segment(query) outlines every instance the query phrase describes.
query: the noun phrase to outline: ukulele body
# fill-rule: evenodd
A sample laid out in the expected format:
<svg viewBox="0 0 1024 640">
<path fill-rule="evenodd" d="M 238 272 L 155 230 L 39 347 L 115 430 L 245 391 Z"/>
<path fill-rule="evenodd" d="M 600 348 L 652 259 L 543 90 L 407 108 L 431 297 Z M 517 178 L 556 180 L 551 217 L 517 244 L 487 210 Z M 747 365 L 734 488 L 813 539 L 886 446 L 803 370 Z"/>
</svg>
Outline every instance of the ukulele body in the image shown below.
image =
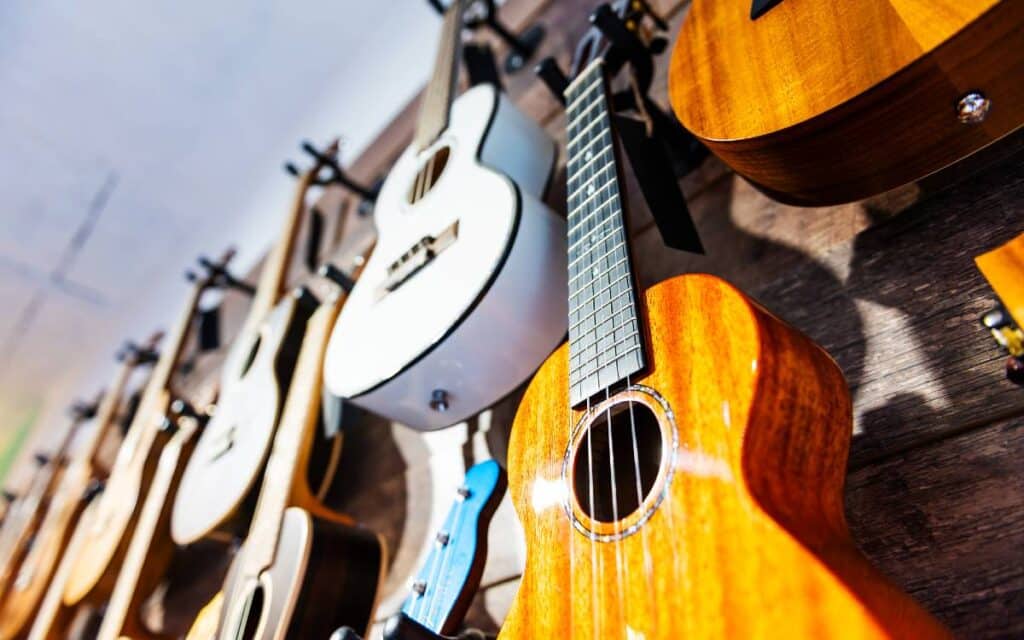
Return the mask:
<svg viewBox="0 0 1024 640">
<path fill-rule="evenodd" d="M 58 564 L 84 508 L 82 494 L 92 475 L 90 464 L 75 462 L 68 466 L 62 474 L 58 488 L 52 498 L 41 526 L 3 601 L 0 611 L 0 640 L 16 639 L 36 613 Z"/>
<path fill-rule="evenodd" d="M 523 382 L 561 340 L 566 332 L 565 257 L 566 222 L 540 202 L 552 172 L 556 149 L 551 139 L 491 85 L 479 85 L 462 94 L 452 105 L 448 129 L 425 151 L 410 146 L 391 170 L 374 208 L 379 240 L 334 327 L 325 361 L 325 385 L 331 392 L 380 415 L 421 430 L 444 428 L 479 412 Z M 444 406 L 430 404 L 435 391 L 444 392 Z M 432 167 L 429 189 L 423 185 L 425 167 Z"/>
<path fill-rule="evenodd" d="M 582 474 L 596 478 L 589 486 L 600 488 L 611 473 L 590 460 L 580 438 L 582 411 L 570 411 L 566 383 L 568 347 L 562 347 L 545 363 L 525 394 L 512 430 L 508 460 L 511 497 L 526 532 L 527 562 L 521 585 L 500 638 L 795 638 L 947 638 L 944 630 L 862 558 L 848 534 L 843 511 L 843 485 L 851 426 L 851 406 L 846 384 L 836 364 L 821 349 L 717 277 L 686 274 L 649 288 L 639 302 L 648 323 L 648 366 L 627 391 L 612 394 L 609 405 L 628 397 L 652 407 L 649 421 L 638 404 L 632 426 L 639 435 L 638 458 L 657 475 L 638 507 L 610 523 L 578 483 Z M 619 474 L 634 462 L 621 448 L 624 412 L 612 422 Z M 605 428 L 594 427 L 590 456 L 600 461 Z M 619 501 L 635 488 L 619 487 Z M 604 415 L 601 402 L 592 413 Z"/>
<path fill-rule="evenodd" d="M 692 5 L 675 44 L 669 76 L 670 99 L 679 120 L 725 162 L 767 194 L 783 202 L 805 206 L 829 205 L 861 199 L 919 179 L 945 167 L 1022 127 L 1024 115 L 1024 5 L 1014 0 L 867 0 L 853 3 L 783 0 L 754 21 L 749 18 L 750 0 L 698 0 Z M 981 122 L 965 123 L 958 118 L 958 103 L 970 92 L 980 92 L 992 105 Z"/>
<path fill-rule="evenodd" d="M 63 596 L 64 605 L 70 606 L 84 600 L 99 604 L 107 598 L 113 589 L 151 481 L 156 471 L 161 451 L 170 439 L 168 434 L 157 429 L 157 425 L 169 411 L 170 397 L 168 392 L 162 390 L 148 406 L 139 407 L 133 427 L 120 448 L 112 471 L 103 492 L 86 509 L 88 525 L 68 576 Z"/>
<path fill-rule="evenodd" d="M 368 530 L 316 517 L 300 507 L 290 507 L 283 512 L 281 529 L 272 566 L 260 573 L 258 579 L 240 575 L 246 552 L 244 544 L 236 556 L 226 579 L 217 637 L 223 640 L 297 640 L 307 638 L 328 638 L 336 628 L 347 625 L 363 634 L 369 628 L 386 563 L 382 539 Z"/>
<path fill-rule="evenodd" d="M 245 532 L 245 515 L 249 512 L 273 438 L 310 313 L 293 295 L 286 295 L 254 333 L 243 335 L 226 360 L 220 396 L 214 413 L 201 435 L 187 466 L 175 499 L 171 522 L 171 535 L 178 545 L 188 544 L 217 531 L 239 534 Z"/>
</svg>

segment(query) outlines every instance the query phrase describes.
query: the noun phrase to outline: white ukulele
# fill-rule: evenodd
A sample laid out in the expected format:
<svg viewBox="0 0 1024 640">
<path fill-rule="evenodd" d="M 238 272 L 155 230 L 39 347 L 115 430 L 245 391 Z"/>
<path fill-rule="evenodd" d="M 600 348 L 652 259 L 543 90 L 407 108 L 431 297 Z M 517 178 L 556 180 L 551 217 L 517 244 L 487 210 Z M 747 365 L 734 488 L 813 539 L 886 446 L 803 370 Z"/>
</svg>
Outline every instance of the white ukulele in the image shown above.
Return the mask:
<svg viewBox="0 0 1024 640">
<path fill-rule="evenodd" d="M 437 63 L 424 94 L 414 142 L 396 162 L 375 204 L 378 243 L 333 330 L 325 361 L 325 385 L 330 392 L 390 419 L 424 430 L 446 427 L 478 413 L 520 385 L 566 336 L 566 222 L 540 202 L 552 174 L 557 150 L 553 141 L 492 85 L 478 85 L 452 101 L 457 77 L 464 0 L 456 0 L 446 11 Z"/>
</svg>

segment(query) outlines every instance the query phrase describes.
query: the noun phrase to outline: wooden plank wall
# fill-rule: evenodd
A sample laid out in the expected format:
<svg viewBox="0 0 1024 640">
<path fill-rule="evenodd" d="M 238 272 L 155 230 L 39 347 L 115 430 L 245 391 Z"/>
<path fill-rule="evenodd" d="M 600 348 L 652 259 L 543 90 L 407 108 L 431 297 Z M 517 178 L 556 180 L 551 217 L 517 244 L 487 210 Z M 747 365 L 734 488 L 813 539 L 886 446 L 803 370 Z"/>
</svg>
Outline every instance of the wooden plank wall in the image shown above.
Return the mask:
<svg viewBox="0 0 1024 640">
<path fill-rule="evenodd" d="M 769 201 L 713 158 L 681 182 L 708 250 L 702 257 L 667 250 L 634 187 L 630 228 L 641 279 L 647 285 L 681 272 L 706 271 L 728 278 L 827 348 L 842 366 L 854 397 L 856 420 L 847 486 L 847 513 L 857 544 L 879 567 L 965 639 L 1024 637 L 1024 438 L 1021 433 L 1024 392 L 1003 379 L 1002 357 L 976 320 L 995 298 L 973 266 L 971 257 L 1024 232 L 1024 140 L 1019 135 L 928 180 L 861 203 L 820 209 L 797 209 Z M 396 611 L 465 466 L 492 455 L 502 461 L 518 393 L 479 418 L 445 431 L 423 435 L 366 415 L 348 421 L 341 473 L 329 501 L 383 534 L 391 549 L 391 572 L 379 616 Z M 153 625 L 174 634 L 182 634 L 201 602 L 215 591 L 229 558 L 224 548 L 207 543 L 180 552 L 166 586 L 149 612 Z M 523 559 L 521 532 L 507 499 L 494 520 L 484 587 L 470 612 L 471 625 L 496 630 L 513 595 Z M 597 0 L 509 0 L 502 11 L 510 25 L 519 26 L 539 20 L 548 28 L 543 55 L 556 55 L 564 68 Z M 354 202 L 340 190 L 330 188 L 315 205 L 332 221 L 323 254 L 345 263 L 373 238 L 372 221 L 355 213 Z M 351 163 L 351 174 L 368 181 L 383 174 L 411 137 L 415 100 L 365 153 Z M 564 119 L 558 104 L 528 71 L 504 80 L 512 98 L 557 139 L 564 142 Z M 222 352 L 202 355 L 179 383 L 188 395 L 213 383 Z M 225 300 L 225 333 L 236 330 L 245 312 L 245 299 L 229 293 Z M 685 2 L 662 0 L 655 3 L 677 28 L 685 13 Z M 655 96 L 666 105 L 665 55 L 655 83 Z M 297 284 L 309 278 L 299 267 L 291 278 Z M 564 211 L 557 188 L 551 205 Z"/>
</svg>

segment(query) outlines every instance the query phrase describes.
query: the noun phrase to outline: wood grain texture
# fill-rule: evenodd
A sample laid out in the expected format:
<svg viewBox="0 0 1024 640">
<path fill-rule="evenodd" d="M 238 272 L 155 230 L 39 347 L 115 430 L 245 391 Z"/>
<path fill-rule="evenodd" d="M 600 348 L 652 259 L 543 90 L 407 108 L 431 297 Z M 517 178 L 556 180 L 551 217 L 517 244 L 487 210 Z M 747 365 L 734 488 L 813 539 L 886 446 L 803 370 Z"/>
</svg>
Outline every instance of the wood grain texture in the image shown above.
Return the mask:
<svg viewBox="0 0 1024 640">
<path fill-rule="evenodd" d="M 768 193 L 785 202 L 807 205 L 834 204 L 867 197 L 931 174 L 1024 125 L 1024 89 L 1018 79 L 1024 72 L 1024 7 L 1013 1 L 932 2 L 879 0 L 839 5 L 790 1 L 781 3 L 758 20 L 750 21 L 739 2 L 695 2 L 677 38 L 670 75 L 671 102 L 679 119 L 732 167 Z M 956 103 L 969 91 L 980 91 L 996 105 L 982 124 L 966 125 L 957 120 Z"/>
<path fill-rule="evenodd" d="M 569 637 L 725 638 L 772 637 L 785 628 L 787 637 L 902 638 L 948 637 L 946 631 L 873 569 L 856 550 L 847 532 L 842 507 L 843 468 L 849 441 L 850 404 L 840 370 L 821 350 L 720 280 L 707 276 L 681 276 L 646 291 L 646 315 L 650 329 L 649 373 L 633 382 L 655 388 L 675 410 L 679 444 L 672 461 L 674 472 L 663 503 L 638 533 L 615 542 L 592 542 L 571 527 L 558 496 L 569 430 L 581 415 L 570 415 L 565 387 L 567 350 L 562 348 L 543 366 L 526 393 L 513 429 L 508 459 L 511 495 L 527 535 L 527 563 L 520 588 L 500 638 Z"/>
<path fill-rule="evenodd" d="M 852 472 L 847 479 L 846 509 L 854 537 L 865 554 L 910 593 L 926 603 L 930 611 L 966 639 L 1020 638 L 1024 633 L 1024 541 L 1024 482 L 1021 478 L 1019 461 L 1024 452 L 1024 420 L 1016 418 L 975 429 Z"/>
</svg>

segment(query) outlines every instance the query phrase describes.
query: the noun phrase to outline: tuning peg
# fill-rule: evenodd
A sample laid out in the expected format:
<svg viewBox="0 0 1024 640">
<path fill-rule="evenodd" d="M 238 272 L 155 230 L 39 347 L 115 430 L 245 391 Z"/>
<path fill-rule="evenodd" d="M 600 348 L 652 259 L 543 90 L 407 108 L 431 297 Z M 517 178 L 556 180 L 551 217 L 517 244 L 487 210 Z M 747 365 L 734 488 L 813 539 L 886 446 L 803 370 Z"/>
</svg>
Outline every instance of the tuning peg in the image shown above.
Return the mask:
<svg viewBox="0 0 1024 640">
<path fill-rule="evenodd" d="M 5 489 L 5 490 L 0 491 L 0 495 L 8 504 L 12 504 L 17 498 L 16 494 L 10 491 Z"/>
<path fill-rule="evenodd" d="M 324 263 L 318 270 L 318 275 L 330 280 L 343 289 L 346 293 L 350 293 L 356 283 L 350 276 L 346 274 L 340 269 L 330 263 Z"/>
<path fill-rule="evenodd" d="M 41 467 L 46 465 L 50 462 L 52 458 L 49 454 L 39 452 L 35 454 L 34 453 L 33 458 L 36 464 Z"/>
<path fill-rule="evenodd" d="M 333 184 L 338 184 L 361 197 L 364 201 L 372 203 L 376 201 L 380 188 L 380 183 L 368 187 L 350 178 L 341 167 L 337 159 L 340 141 L 336 139 L 323 151 L 318 150 L 312 142 L 305 140 L 300 144 L 300 148 L 313 158 L 316 170 L 326 169 L 326 176 L 319 172 L 313 183 L 322 186 Z M 297 177 L 302 175 L 296 164 L 287 161 L 284 166 L 286 171 L 290 174 Z"/>
<path fill-rule="evenodd" d="M 90 481 L 83 493 L 82 500 L 87 503 L 91 501 L 105 490 L 105 483 L 103 480 L 95 479 Z"/>
</svg>

